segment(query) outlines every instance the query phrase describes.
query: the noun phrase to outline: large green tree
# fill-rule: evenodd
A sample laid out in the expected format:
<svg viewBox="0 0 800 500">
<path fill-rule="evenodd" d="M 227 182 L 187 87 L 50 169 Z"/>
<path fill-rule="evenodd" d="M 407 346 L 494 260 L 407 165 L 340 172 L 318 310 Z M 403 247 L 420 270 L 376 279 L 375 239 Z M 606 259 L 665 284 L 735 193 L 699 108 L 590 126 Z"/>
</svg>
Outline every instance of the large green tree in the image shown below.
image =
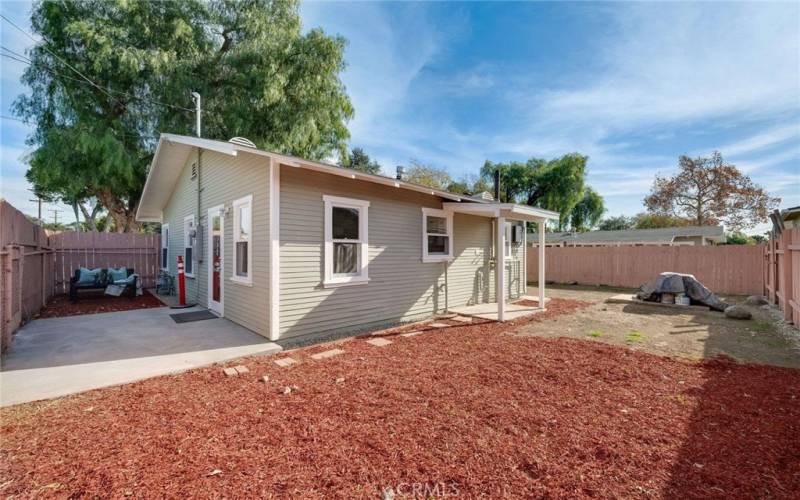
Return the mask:
<svg viewBox="0 0 800 500">
<path fill-rule="evenodd" d="M 500 201 L 507 202 L 521 202 L 559 212 L 560 216 L 558 224 L 559 231 L 565 229 L 569 223 L 573 209 L 584 199 L 587 156 L 574 153 L 550 160 L 532 158 L 525 162 L 494 163 L 487 160 L 481 170 L 481 176 L 487 183 L 492 182 L 496 170 L 500 171 L 501 184 Z"/>
<path fill-rule="evenodd" d="M 586 187 L 584 193 L 584 197 L 575 205 L 570 213 L 570 225 L 572 229 L 581 232 L 590 230 L 597 226 L 605 211 L 604 199 L 595 190 L 590 187 Z"/>
<path fill-rule="evenodd" d="M 61 0 L 35 3 L 30 24 L 41 40 L 30 52 L 31 64 L 22 78 L 31 91 L 16 101 L 15 112 L 37 126 L 28 141 L 35 149 L 30 158 L 29 178 L 40 193 L 63 198 L 79 195 L 97 199 L 109 213 L 118 232 L 135 229 L 134 215 L 158 135 L 162 132 L 193 134 L 195 121 L 190 92 L 199 92 L 203 98 L 202 136 L 222 140 L 244 135 L 262 148 L 318 159 L 344 149 L 349 135 L 345 124 L 354 114 L 339 75 L 344 67 L 344 38 L 328 36 L 318 29 L 302 33 L 297 1 L 227 0 L 155 2 L 140 0 Z"/>
<path fill-rule="evenodd" d="M 381 165 L 376 161 L 371 159 L 367 153 L 360 147 L 356 147 L 351 150 L 349 154 L 345 151 L 339 162 L 339 166 L 371 174 L 380 174 L 382 169 Z"/>
</svg>

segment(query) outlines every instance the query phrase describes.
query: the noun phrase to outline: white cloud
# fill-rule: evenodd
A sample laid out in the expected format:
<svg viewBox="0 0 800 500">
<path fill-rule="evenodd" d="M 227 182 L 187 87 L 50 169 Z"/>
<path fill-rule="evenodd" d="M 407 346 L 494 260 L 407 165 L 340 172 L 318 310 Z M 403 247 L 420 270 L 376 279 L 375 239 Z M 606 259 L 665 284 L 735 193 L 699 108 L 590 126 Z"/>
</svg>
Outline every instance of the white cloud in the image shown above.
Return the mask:
<svg viewBox="0 0 800 500">
<path fill-rule="evenodd" d="M 655 9 L 653 5 L 637 6 L 627 4 L 624 8 L 616 9 L 617 29 L 599 56 L 606 69 L 589 79 L 589 83 L 569 89 L 555 89 L 536 97 L 539 104 L 537 114 L 544 113 L 551 121 L 573 124 L 598 124 L 605 128 L 628 130 L 643 126 L 651 126 L 740 114 L 752 116 L 763 116 L 797 107 L 800 84 L 798 69 L 798 5 L 696 3 L 683 5 L 671 4 Z"/>
</svg>

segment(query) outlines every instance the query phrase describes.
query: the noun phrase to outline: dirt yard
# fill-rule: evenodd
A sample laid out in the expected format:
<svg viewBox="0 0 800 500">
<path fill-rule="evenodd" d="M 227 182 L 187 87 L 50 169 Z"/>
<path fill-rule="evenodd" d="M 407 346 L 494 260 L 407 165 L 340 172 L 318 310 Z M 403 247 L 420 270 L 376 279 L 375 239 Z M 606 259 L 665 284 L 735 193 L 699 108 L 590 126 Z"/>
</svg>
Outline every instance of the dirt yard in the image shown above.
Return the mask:
<svg viewBox="0 0 800 500">
<path fill-rule="evenodd" d="M 721 354 L 739 361 L 789 367 L 800 368 L 800 332 L 782 321 L 775 308 L 750 307 L 754 319 L 742 321 L 726 318 L 722 313 L 692 308 L 682 309 L 651 305 L 612 303 L 606 301 L 615 295 L 635 292 L 628 289 L 613 289 L 604 287 L 562 286 L 548 286 L 547 293 L 549 297 L 572 299 L 593 302 L 591 306 L 574 314 L 519 329 L 519 334 L 553 338 L 566 337 L 602 342 L 661 355 L 693 359 L 712 358 Z M 724 296 L 725 301 L 733 304 L 742 302 L 746 297 Z M 536 288 L 529 288 L 529 294 L 536 295 Z"/>
<path fill-rule="evenodd" d="M 288 368 L 276 365 L 273 357 L 253 357 L 232 364 L 246 364 L 250 373 L 228 378 L 218 366 L 0 411 L 0 494 L 4 497 L 168 497 L 379 498 L 390 488 L 397 498 L 471 497 L 518 498 L 796 498 L 800 482 L 800 371 L 717 359 L 700 363 L 656 356 L 637 347 L 608 345 L 590 338 L 542 338 L 529 333 L 575 323 L 588 304 L 555 297 L 544 314 L 510 323 L 465 324 L 450 320 L 448 328 L 430 328 L 414 336 L 388 335 L 391 344 L 376 348 L 361 337 L 283 353 L 297 362 Z M 344 353 L 314 361 L 310 355 L 336 347 Z"/>
</svg>

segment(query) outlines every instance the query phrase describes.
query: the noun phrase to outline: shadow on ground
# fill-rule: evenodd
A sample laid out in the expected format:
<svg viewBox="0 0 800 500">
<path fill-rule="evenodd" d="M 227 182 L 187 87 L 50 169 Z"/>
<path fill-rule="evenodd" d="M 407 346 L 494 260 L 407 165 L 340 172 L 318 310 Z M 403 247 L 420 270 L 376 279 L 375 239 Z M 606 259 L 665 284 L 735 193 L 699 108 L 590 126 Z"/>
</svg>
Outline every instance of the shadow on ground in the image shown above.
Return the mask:
<svg viewBox="0 0 800 500">
<path fill-rule="evenodd" d="M 549 296 L 595 301 L 593 306 L 570 316 L 557 318 L 519 333 L 527 335 L 581 338 L 588 341 L 599 341 L 670 356 L 705 360 L 701 366 L 705 380 L 702 386 L 687 390 L 679 397 L 693 408 L 687 427 L 674 430 L 686 436 L 673 464 L 663 495 L 672 498 L 791 498 L 797 493 L 786 489 L 800 477 L 800 424 L 795 417 L 800 400 L 800 387 L 786 382 L 796 376 L 800 363 L 800 332 L 786 325 L 772 308 L 750 308 L 754 318 L 748 321 L 732 320 L 717 312 L 694 309 L 677 309 L 651 305 L 604 303 L 606 299 L 620 290 L 587 287 L 559 287 L 549 290 Z M 742 302 L 743 297 L 726 297 L 730 303 Z M 735 468 L 730 467 L 730 462 L 746 465 Z"/>
</svg>

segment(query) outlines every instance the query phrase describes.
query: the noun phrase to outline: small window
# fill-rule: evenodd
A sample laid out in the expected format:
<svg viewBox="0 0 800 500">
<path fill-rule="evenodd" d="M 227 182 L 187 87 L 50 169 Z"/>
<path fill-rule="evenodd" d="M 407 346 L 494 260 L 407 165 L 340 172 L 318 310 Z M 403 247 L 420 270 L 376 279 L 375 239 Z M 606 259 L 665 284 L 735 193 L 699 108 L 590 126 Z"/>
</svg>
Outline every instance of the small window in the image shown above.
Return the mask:
<svg viewBox="0 0 800 500">
<path fill-rule="evenodd" d="M 162 224 L 161 229 L 161 270 L 168 270 L 169 266 L 169 224 Z"/>
<path fill-rule="evenodd" d="M 248 284 L 252 283 L 252 276 L 251 272 L 252 264 L 252 195 L 233 201 L 233 230 L 234 274 L 231 278 L 232 280 Z"/>
<path fill-rule="evenodd" d="M 323 196 L 325 215 L 325 274 L 323 282 L 325 286 L 340 286 L 352 284 L 364 283 L 368 281 L 367 265 L 368 257 L 368 210 L 369 202 L 360 200 L 330 196 Z"/>
<path fill-rule="evenodd" d="M 453 243 L 452 239 L 452 213 L 437 209 L 427 208 L 423 208 L 423 232 L 422 236 L 423 262 L 438 262 L 451 260 L 453 253 L 452 247 Z"/>
<path fill-rule="evenodd" d="M 194 277 L 194 261 L 195 253 L 194 251 L 196 238 L 195 227 L 195 219 L 194 215 L 189 215 L 184 218 L 184 271 L 186 276 L 190 277 Z"/>
</svg>

